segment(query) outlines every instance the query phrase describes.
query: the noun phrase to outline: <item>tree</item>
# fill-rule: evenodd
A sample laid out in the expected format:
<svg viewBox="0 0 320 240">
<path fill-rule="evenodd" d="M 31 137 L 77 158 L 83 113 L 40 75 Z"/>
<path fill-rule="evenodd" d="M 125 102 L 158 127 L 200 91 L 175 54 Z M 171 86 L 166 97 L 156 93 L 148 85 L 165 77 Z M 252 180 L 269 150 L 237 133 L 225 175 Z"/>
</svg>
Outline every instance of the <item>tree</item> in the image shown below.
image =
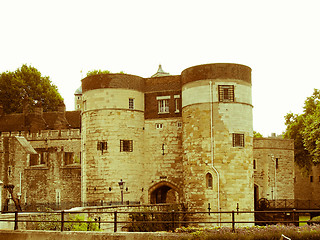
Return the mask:
<svg viewBox="0 0 320 240">
<path fill-rule="evenodd" d="M 315 165 L 320 163 L 320 101 L 320 90 L 314 89 L 313 95 L 307 98 L 304 104 L 304 110 L 302 114 L 297 114 L 289 113 L 285 116 L 285 120 L 286 130 L 283 137 L 294 139 L 295 153 L 295 161 L 300 168 L 304 168 L 306 170 L 310 170 L 311 166 Z"/>
<path fill-rule="evenodd" d="M 87 77 L 100 74 L 108 74 L 112 73 L 108 70 L 102 70 L 98 69 L 100 70 L 94 70 L 88 71 L 86 75 Z M 125 72 L 121 71 L 120 70 L 119 74 L 125 74 Z"/>
<path fill-rule="evenodd" d="M 254 131 L 253 132 L 253 137 L 256 138 L 263 138 L 263 135 L 261 133 Z"/>
<path fill-rule="evenodd" d="M 3 106 L 4 112 L 8 114 L 16 112 L 22 112 L 25 105 L 29 105 L 32 109 L 36 104 L 43 106 L 44 111 L 53 111 L 57 110 L 57 107 L 63 103 L 63 99 L 59 93 L 56 86 L 50 81 L 49 77 L 45 76 L 42 76 L 40 72 L 35 68 L 31 66 L 24 65 L 13 72 L 4 72 L 0 74 L 0 102 Z"/>
</svg>

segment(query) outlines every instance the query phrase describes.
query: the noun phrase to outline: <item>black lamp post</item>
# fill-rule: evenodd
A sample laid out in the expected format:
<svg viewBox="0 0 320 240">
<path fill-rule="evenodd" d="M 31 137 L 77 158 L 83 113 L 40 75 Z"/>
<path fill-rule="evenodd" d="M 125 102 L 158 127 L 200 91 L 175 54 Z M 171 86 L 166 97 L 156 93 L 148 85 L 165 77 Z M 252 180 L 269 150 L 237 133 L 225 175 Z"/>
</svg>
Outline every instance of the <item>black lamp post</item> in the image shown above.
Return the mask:
<svg viewBox="0 0 320 240">
<path fill-rule="evenodd" d="M 118 182 L 121 192 L 121 203 L 123 206 L 123 195 L 124 183 L 125 183 L 122 179 Z"/>
</svg>

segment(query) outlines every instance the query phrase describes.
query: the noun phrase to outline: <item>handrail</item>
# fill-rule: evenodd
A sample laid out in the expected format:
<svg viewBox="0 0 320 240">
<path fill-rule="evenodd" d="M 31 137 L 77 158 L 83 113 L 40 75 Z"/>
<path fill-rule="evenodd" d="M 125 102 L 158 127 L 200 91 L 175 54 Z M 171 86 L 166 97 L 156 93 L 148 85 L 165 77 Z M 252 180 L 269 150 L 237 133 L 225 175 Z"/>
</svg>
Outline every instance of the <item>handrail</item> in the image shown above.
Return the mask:
<svg viewBox="0 0 320 240">
<path fill-rule="evenodd" d="M 4 214 L 0 215 L 2 218 L 0 222 L 9 222 L 14 223 L 14 230 L 18 230 L 18 223 L 47 222 L 55 222 L 60 223 L 60 231 L 64 231 L 65 224 L 70 222 L 75 223 L 98 223 L 99 225 L 104 224 L 113 224 L 113 231 L 117 233 L 118 226 L 122 224 L 141 224 L 146 223 L 159 224 L 164 223 L 172 225 L 173 229 L 178 226 L 192 224 L 231 224 L 232 231 L 236 229 L 236 225 L 247 224 L 273 224 L 277 223 L 288 224 L 294 224 L 307 223 L 310 221 L 304 220 L 299 220 L 299 214 L 316 214 L 320 215 L 320 210 L 297 210 L 275 211 L 277 210 L 269 211 L 216 211 L 214 212 L 210 211 L 196 212 L 174 211 L 170 212 L 158 211 L 152 211 L 142 212 L 138 211 L 134 212 L 128 211 L 109 211 L 105 212 L 97 211 L 62 211 L 46 212 L 10 212 L 14 214 L 14 219 L 3 219 L 3 217 L 10 215 Z M 285 220 L 255 220 L 253 221 L 237 220 L 237 215 L 244 214 L 273 214 L 280 214 L 289 215 L 289 218 Z M 171 214 L 170 220 L 149 220 L 135 221 L 127 217 L 128 220 L 121 220 L 122 214 L 143 214 Z M 103 221 L 99 216 L 99 221 L 90 221 L 86 220 L 82 221 L 78 220 L 69 220 L 66 218 L 66 214 L 98 214 L 100 215 L 109 214 L 113 215 L 113 219 L 109 221 Z M 25 214 L 36 214 L 53 214 L 60 215 L 60 220 L 29 220 L 23 219 L 18 215 Z M 210 217 L 207 217 L 206 220 L 197 220 L 196 218 L 197 214 L 202 215 L 204 214 L 209 216 L 216 214 L 223 215 L 228 214 L 230 220 L 226 219 L 217 221 L 210 220 Z M 185 216 L 190 215 L 195 216 L 192 220 L 180 219 L 181 215 Z"/>
</svg>

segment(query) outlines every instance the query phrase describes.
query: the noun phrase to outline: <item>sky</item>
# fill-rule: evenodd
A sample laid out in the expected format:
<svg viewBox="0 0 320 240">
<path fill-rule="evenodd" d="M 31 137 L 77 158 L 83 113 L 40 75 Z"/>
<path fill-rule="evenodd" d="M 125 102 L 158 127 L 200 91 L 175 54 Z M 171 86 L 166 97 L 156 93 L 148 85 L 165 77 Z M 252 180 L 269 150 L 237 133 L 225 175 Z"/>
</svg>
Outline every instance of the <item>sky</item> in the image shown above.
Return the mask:
<svg viewBox="0 0 320 240">
<path fill-rule="evenodd" d="M 81 80 L 88 71 L 96 69 L 107 70 L 115 73 L 119 71 L 148 78 L 157 71 L 158 65 L 162 64 L 163 70 L 177 76 L 186 68 L 197 65 L 211 63 L 236 63 L 249 66 L 252 70 L 253 128 L 267 138 L 272 133 L 280 134 L 285 130 L 284 117 L 289 112 L 300 114 L 303 110 L 304 100 L 313 94 L 313 89 L 320 89 L 320 27 L 319 0 L 264 0 L 164 0 L 160 1 L 148 0 L 92 0 L 88 1 L 76 0 L 27 0 L 0 0 L 0 72 L 13 71 L 25 64 L 35 67 L 45 76 L 49 76 L 52 83 L 56 85 L 65 102 L 67 110 L 74 110 L 74 92 L 81 84 Z"/>
</svg>

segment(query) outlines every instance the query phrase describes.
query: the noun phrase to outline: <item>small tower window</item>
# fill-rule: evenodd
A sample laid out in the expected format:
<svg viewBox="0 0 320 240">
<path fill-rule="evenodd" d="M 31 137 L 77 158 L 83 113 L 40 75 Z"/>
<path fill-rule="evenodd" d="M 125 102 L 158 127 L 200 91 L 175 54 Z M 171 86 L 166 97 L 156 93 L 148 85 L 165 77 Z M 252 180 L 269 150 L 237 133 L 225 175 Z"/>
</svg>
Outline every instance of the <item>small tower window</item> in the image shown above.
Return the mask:
<svg viewBox="0 0 320 240">
<path fill-rule="evenodd" d="M 132 110 L 134 109 L 134 99 L 133 98 L 129 98 L 129 109 Z"/>
<path fill-rule="evenodd" d="M 211 174 L 212 173 L 207 173 L 206 176 L 206 186 L 207 188 L 211 188 L 212 190 L 213 186 L 213 178 Z"/>
<path fill-rule="evenodd" d="M 244 134 L 240 134 L 235 133 L 231 134 L 233 135 L 233 147 L 244 147 Z"/>
<path fill-rule="evenodd" d="M 123 152 L 133 152 L 133 140 L 120 140 L 120 151 Z"/>
<path fill-rule="evenodd" d="M 220 85 L 218 86 L 219 96 L 219 102 L 234 102 L 234 86 L 232 85 Z"/>
</svg>

